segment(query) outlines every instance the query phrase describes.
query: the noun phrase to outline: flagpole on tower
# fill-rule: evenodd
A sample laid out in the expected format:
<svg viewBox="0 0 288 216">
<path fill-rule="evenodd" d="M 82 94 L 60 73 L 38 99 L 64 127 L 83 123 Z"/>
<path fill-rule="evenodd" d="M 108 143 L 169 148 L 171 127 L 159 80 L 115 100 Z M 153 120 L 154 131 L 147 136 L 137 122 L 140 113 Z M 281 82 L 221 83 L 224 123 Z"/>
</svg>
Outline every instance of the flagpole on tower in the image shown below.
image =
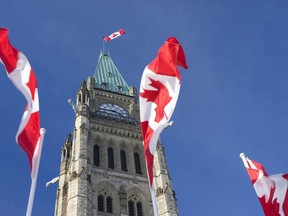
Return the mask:
<svg viewBox="0 0 288 216">
<path fill-rule="evenodd" d="M 105 40 L 103 36 L 103 45 L 102 46 L 103 52 L 105 55 Z"/>
</svg>

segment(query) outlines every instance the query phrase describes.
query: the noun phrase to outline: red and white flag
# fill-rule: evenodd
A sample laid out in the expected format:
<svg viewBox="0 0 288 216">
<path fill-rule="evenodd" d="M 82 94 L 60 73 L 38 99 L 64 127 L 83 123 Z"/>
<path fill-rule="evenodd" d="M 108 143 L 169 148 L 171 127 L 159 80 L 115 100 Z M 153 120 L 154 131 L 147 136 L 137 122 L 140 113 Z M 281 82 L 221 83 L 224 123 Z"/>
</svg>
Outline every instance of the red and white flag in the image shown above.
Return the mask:
<svg viewBox="0 0 288 216">
<path fill-rule="evenodd" d="M 34 73 L 27 59 L 24 54 L 19 51 L 11 45 L 8 36 L 8 29 L 0 28 L 0 60 L 4 65 L 8 76 L 15 86 L 25 97 L 27 101 L 27 105 L 23 114 L 18 131 L 16 135 L 16 141 L 27 154 L 30 166 L 32 183 L 30 192 L 29 201 L 27 209 L 27 215 L 31 215 L 33 203 L 40 160 L 43 140 L 45 132 L 45 129 L 40 129 L 39 104 L 38 91 L 36 78 Z"/>
<path fill-rule="evenodd" d="M 104 37 L 104 41 L 106 42 L 114 39 L 126 33 L 125 32 L 123 29 L 118 30 L 120 31 L 115 32 L 108 36 Z"/>
<path fill-rule="evenodd" d="M 10 43 L 8 37 L 8 29 L 0 29 L 0 58 L 4 65 L 8 76 L 13 83 L 18 89 L 25 97 L 28 103 L 22 117 L 18 131 L 16 135 L 16 141 L 22 148 L 26 153 L 28 157 L 30 165 L 31 171 L 32 175 L 35 161 L 35 157 L 37 157 L 37 149 L 40 137 L 40 127 L 39 106 L 39 102 L 37 84 L 36 78 L 34 73 L 25 55 L 13 47 Z"/>
<path fill-rule="evenodd" d="M 187 69 L 185 55 L 182 47 L 176 38 L 170 37 L 158 51 L 158 55 L 149 65 L 145 67 L 142 77 L 140 87 L 140 116 L 143 140 L 145 155 L 148 177 L 155 215 L 158 215 L 155 192 L 153 185 L 153 166 L 154 154 L 156 150 L 156 147 L 160 134 L 170 120 L 177 101 L 181 83 L 181 76 L 177 68 L 177 65 Z"/>
<path fill-rule="evenodd" d="M 262 207 L 264 212 L 266 216 L 283 216 L 288 215 L 288 196 L 287 192 L 288 186 L 288 174 L 282 175 L 284 174 L 268 175 L 263 166 L 263 165 L 255 161 L 251 160 L 246 157 L 244 153 L 241 153 L 240 156 L 245 166 L 252 183 Z"/>
</svg>

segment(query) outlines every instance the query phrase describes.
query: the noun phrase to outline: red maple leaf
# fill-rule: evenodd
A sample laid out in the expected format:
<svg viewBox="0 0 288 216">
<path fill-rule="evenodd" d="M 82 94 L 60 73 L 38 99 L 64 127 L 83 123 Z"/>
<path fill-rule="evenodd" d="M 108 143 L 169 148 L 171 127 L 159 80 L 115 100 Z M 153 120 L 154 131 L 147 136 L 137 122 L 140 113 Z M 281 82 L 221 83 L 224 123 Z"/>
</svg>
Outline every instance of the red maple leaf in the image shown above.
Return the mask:
<svg viewBox="0 0 288 216">
<path fill-rule="evenodd" d="M 153 87 L 158 90 L 150 90 L 144 89 L 144 92 L 140 93 L 140 96 L 144 98 L 147 98 L 146 102 L 152 102 L 156 104 L 157 106 L 155 109 L 156 115 L 154 120 L 159 123 L 164 117 L 165 116 L 165 112 L 164 109 L 168 103 L 172 100 L 172 97 L 169 96 L 169 92 L 167 88 L 159 81 L 154 80 L 150 78 L 148 79 L 152 82 L 149 85 Z"/>
<path fill-rule="evenodd" d="M 113 33 L 111 37 L 113 38 L 117 36 L 118 34 L 117 33 Z"/>
</svg>

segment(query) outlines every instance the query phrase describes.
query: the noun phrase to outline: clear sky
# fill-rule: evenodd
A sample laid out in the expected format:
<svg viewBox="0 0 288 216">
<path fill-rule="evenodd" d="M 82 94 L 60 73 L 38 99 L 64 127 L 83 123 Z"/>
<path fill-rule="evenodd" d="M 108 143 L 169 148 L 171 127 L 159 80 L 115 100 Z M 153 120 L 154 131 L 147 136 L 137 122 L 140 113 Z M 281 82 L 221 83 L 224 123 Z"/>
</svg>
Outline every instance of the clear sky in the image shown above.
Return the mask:
<svg viewBox="0 0 288 216">
<path fill-rule="evenodd" d="M 37 76 L 40 100 L 41 126 L 47 129 L 43 149 L 33 211 L 33 215 L 50 216 L 54 214 L 57 183 L 45 189 L 45 183 L 59 174 L 61 148 L 68 133 L 72 133 L 74 121 L 74 113 L 67 101 L 70 97 L 74 100 L 81 81 L 94 74 L 99 53 L 102 48 L 102 37 L 122 28 L 126 31 L 125 35 L 106 44 L 105 49 L 109 51 L 119 70 L 129 85 L 139 88 L 141 76 L 144 68 L 155 56 L 158 49 L 169 36 L 174 36 L 181 42 L 186 54 L 189 70 L 180 70 L 182 74 L 182 86 L 176 109 L 172 118 L 175 124 L 163 132 L 161 137 L 165 150 L 170 173 L 177 197 L 180 214 L 184 216 L 248 216 L 263 215 L 261 207 L 239 155 L 242 151 L 251 158 L 264 164 L 269 174 L 288 173 L 288 72 L 288 27 L 288 0 L 219 0 L 215 1 L 201 0 L 154 0 L 108 0 L 62 1 L 48 0 L 32 1 L 0 0 L 0 26 L 10 28 L 10 41 L 27 56 Z M 1 215 L 25 215 L 30 187 L 30 174 L 28 161 L 25 152 L 15 143 L 15 137 L 26 102 L 7 77 L 4 68 L 0 64 L 0 108 L 1 118 L 0 131 L 1 154 L 0 203 Z"/>
</svg>

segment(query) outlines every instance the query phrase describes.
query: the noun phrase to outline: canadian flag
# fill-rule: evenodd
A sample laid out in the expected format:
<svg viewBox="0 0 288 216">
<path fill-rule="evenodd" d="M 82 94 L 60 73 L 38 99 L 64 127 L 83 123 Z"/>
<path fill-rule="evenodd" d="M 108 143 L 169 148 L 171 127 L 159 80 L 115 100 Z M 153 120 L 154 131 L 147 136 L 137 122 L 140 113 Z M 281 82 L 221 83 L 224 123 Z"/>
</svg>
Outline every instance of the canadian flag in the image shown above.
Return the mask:
<svg viewBox="0 0 288 216">
<path fill-rule="evenodd" d="M 39 103 L 37 83 L 35 75 L 25 55 L 13 47 L 10 43 L 8 37 L 8 29 L 0 28 L 0 58 L 4 65 L 8 76 L 13 83 L 18 89 L 25 97 L 28 103 L 22 117 L 18 131 L 16 135 L 16 141 L 23 149 L 26 153 L 28 157 L 31 170 L 31 175 L 33 175 L 34 167 L 39 148 L 38 146 L 40 138 L 40 126 L 39 107 Z"/>
<path fill-rule="evenodd" d="M 0 28 L 0 60 L 4 65 L 8 76 L 15 86 L 25 97 L 27 101 L 27 105 L 23 114 L 18 131 L 16 135 L 16 141 L 26 153 L 28 157 L 29 162 L 31 171 L 31 176 L 32 182 L 30 192 L 28 205 L 26 215 L 29 216 L 31 215 L 36 185 L 39 166 L 43 141 L 45 132 L 45 129 L 40 129 L 39 104 L 38 91 L 36 78 L 34 73 L 25 55 L 13 47 L 10 43 L 8 36 L 8 29 Z"/>
<path fill-rule="evenodd" d="M 158 55 L 149 65 L 145 67 L 142 77 L 140 87 L 140 116 L 144 149 L 147 169 L 148 177 L 153 204 L 154 214 L 158 215 L 155 192 L 153 185 L 153 166 L 154 154 L 156 150 L 156 147 L 160 134 L 169 121 L 176 105 L 180 89 L 181 81 L 181 76 L 177 68 L 177 65 L 181 66 L 187 69 L 185 55 L 182 47 L 175 37 L 170 37 L 158 51 Z"/>
<path fill-rule="evenodd" d="M 123 29 L 118 30 L 120 31 L 115 32 L 108 36 L 104 37 L 104 41 L 106 42 L 114 39 L 126 33 L 125 32 Z"/>
<path fill-rule="evenodd" d="M 246 157 L 244 153 L 241 153 L 240 156 L 245 166 L 252 183 L 260 202 L 264 212 L 266 216 L 283 216 L 288 215 L 288 196 L 287 192 L 288 186 L 288 174 L 282 175 L 284 174 L 268 175 L 261 163 L 251 160 Z"/>
</svg>

